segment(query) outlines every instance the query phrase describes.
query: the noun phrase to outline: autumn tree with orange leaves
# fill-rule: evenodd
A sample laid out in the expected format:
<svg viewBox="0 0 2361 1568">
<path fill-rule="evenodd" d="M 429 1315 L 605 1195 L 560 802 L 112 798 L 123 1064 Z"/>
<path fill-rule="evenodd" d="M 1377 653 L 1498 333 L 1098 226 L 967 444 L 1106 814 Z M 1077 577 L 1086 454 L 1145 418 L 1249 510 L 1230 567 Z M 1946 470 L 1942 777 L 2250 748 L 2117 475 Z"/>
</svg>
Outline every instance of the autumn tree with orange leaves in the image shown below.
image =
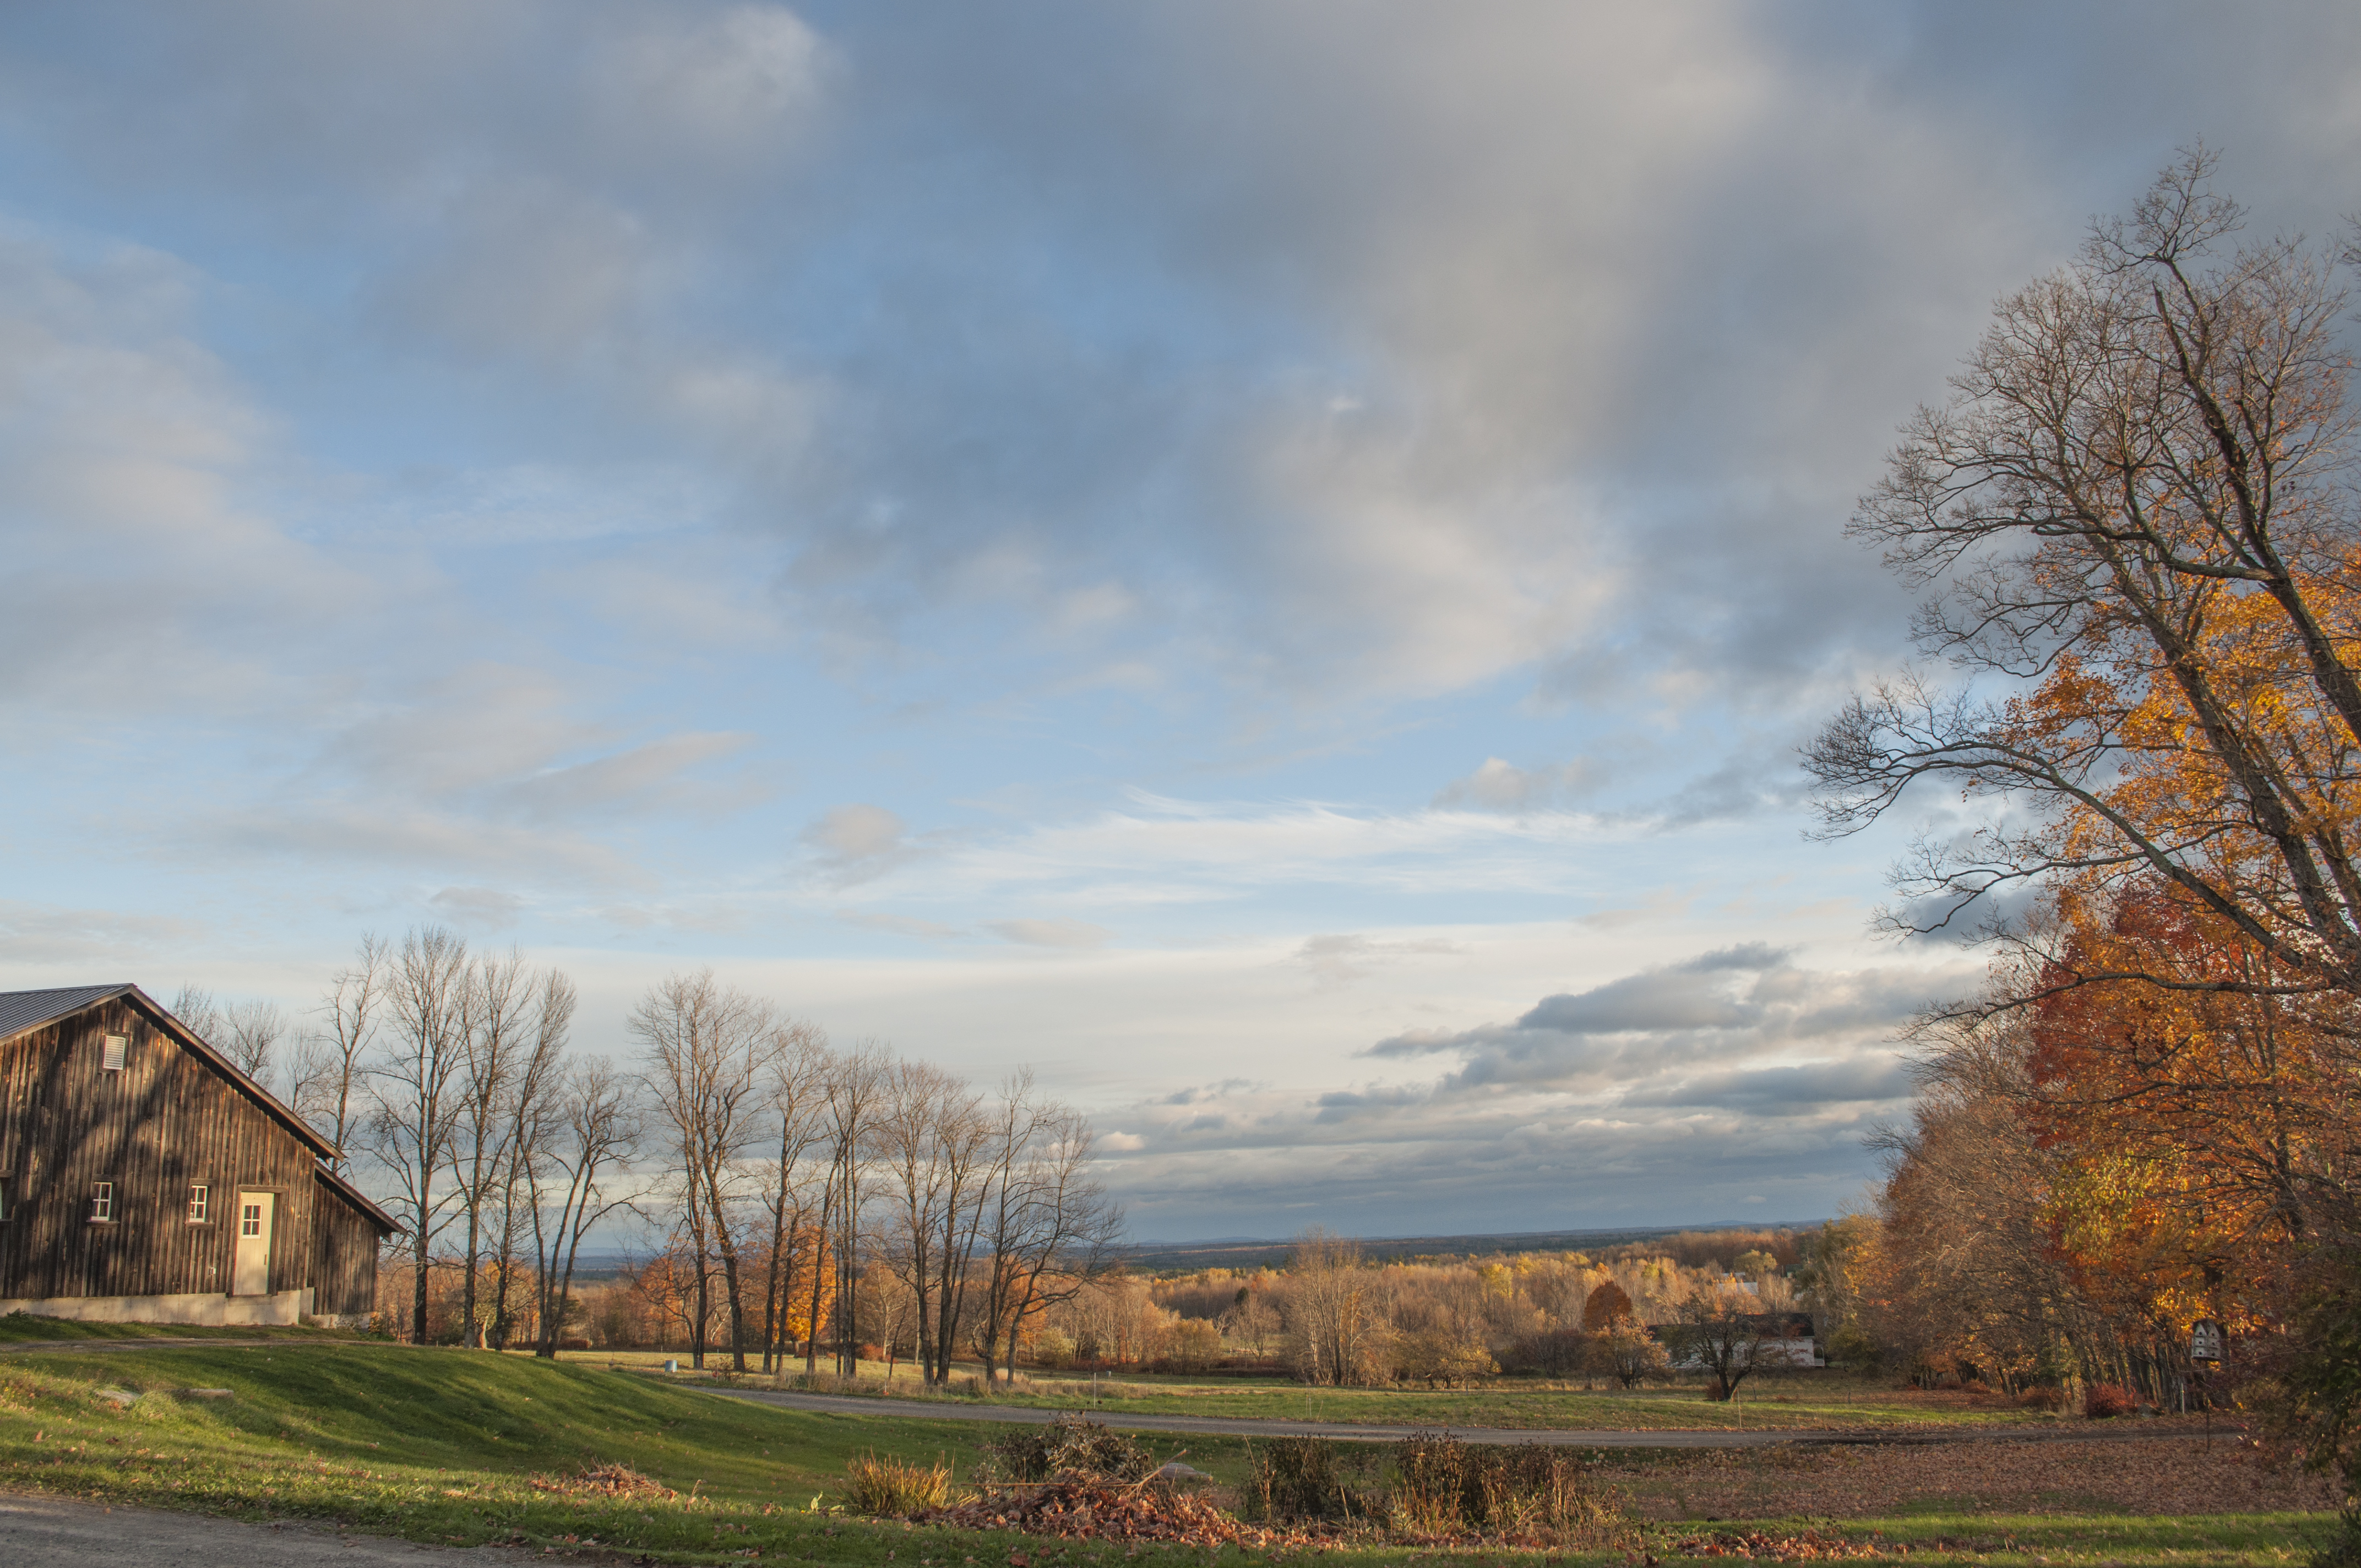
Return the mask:
<svg viewBox="0 0 2361 1568">
<path fill-rule="evenodd" d="M 1955 672 L 1949 685 L 1922 667 L 1853 698 L 1806 751 L 1828 837 L 1861 830 L 1931 782 L 1982 813 L 1965 833 L 1922 837 L 1895 871 L 1891 930 L 1980 938 L 1999 952 L 1986 993 L 1924 1018 L 1916 1036 L 1924 1092 L 1911 1126 L 1890 1134 L 1882 1232 L 1862 1265 L 1869 1311 L 1916 1357 L 1982 1358 L 2015 1374 L 2110 1376 L 2159 1397 L 2184 1385 L 2187 1326 L 2200 1316 L 2223 1320 L 2250 1374 L 2300 1377 L 2320 1276 L 2344 1268 L 2361 1235 L 2355 1104 L 2361 1011 L 2361 524 L 2345 251 L 2244 236 L 2241 210 L 2212 189 L 2213 159 L 2201 148 L 2167 170 L 2128 218 L 2096 225 L 2077 261 L 2005 300 L 1941 406 L 1919 411 L 1852 526 L 1927 596 L 1915 629 L 1921 653 Z"/>
</svg>

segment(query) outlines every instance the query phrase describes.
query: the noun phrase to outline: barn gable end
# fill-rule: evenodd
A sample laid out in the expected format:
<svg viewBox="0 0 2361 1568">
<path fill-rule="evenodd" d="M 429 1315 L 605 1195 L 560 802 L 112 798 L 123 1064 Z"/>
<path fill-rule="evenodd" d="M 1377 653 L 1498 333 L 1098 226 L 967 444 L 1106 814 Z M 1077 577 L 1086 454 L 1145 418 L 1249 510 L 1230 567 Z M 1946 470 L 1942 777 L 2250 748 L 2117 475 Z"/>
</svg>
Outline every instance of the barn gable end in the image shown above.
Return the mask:
<svg viewBox="0 0 2361 1568">
<path fill-rule="evenodd" d="M 319 1162 L 327 1143 L 134 986 L 125 986 L 0 994 L 0 1179 L 5 1179 L 5 1214 L 0 1217 L 0 1311 L 131 1321 L 269 1322 L 367 1315 L 373 1298 L 377 1241 L 393 1223 Z M 269 1240 L 267 1267 L 242 1281 L 236 1275 L 241 1224 Z"/>
</svg>

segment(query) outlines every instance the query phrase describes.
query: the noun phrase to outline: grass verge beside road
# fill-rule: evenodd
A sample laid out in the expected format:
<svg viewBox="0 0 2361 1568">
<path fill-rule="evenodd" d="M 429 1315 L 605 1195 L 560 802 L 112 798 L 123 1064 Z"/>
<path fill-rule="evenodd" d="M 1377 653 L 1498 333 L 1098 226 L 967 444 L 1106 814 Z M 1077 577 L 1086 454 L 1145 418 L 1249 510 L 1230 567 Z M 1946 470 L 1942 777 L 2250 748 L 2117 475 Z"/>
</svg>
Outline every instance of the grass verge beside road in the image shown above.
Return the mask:
<svg viewBox="0 0 2361 1568">
<path fill-rule="evenodd" d="M 370 1343 L 278 1348 L 55 1353 L 0 1359 L 0 1486 L 253 1518 L 308 1517 L 426 1542 L 617 1552 L 676 1563 L 775 1561 L 865 1564 L 994 1564 L 1022 1554 L 1038 1568 L 1118 1563 L 1131 1568 L 1203 1568 L 1203 1550 L 1038 1540 L 993 1532 L 949 1532 L 805 1511 L 815 1498 L 832 1499 L 852 1454 L 870 1450 L 928 1462 L 941 1454 L 964 1476 L 994 1426 L 928 1421 L 918 1405 L 851 1417 L 780 1410 L 591 1365 Z M 1905 1511 L 1844 1522 L 1846 1533 L 1914 1544 L 1909 1562 L 2194 1563 L 2235 1568 L 2296 1562 L 2330 1517 L 2254 1513 L 2180 1519 L 2135 1516 L 2022 1518 Z M 542 1489 L 533 1477 L 561 1477 L 598 1463 L 624 1463 L 675 1491 L 670 1498 L 622 1499 Z M 1344 1567 L 1532 1561 L 1523 1554 L 1381 1547 L 1323 1552 Z M 1190 1463 L 1234 1483 L 1245 1467 L 1239 1440 L 1193 1437 L 1155 1442 L 1159 1454 L 1186 1448 Z M 1553 1561 L 1620 1563 L 1621 1553 Z"/>
</svg>

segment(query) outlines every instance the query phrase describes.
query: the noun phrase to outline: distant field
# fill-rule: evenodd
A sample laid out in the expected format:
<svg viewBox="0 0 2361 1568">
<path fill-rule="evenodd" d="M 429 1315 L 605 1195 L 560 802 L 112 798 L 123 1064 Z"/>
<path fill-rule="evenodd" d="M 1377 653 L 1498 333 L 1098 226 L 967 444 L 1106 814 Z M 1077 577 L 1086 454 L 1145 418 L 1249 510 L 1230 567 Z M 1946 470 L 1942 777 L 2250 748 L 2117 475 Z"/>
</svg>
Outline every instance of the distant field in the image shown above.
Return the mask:
<svg viewBox="0 0 2361 1568">
<path fill-rule="evenodd" d="M 1000 1564 L 1021 1553 L 1038 1567 L 1202 1568 L 1205 1552 L 925 1530 L 803 1510 L 832 1496 L 847 1458 L 863 1450 L 949 1460 L 965 1475 L 993 1426 L 927 1420 L 924 1406 L 882 1402 L 874 1416 L 811 1415 L 712 1397 L 681 1382 L 611 1370 L 597 1356 L 552 1365 L 520 1356 L 369 1343 L 308 1343 L 259 1347 L 0 1354 L 0 1486 L 250 1517 L 309 1516 L 423 1541 L 611 1550 L 673 1564 L 767 1559 L 855 1564 Z M 2199 1564 L 2240 1568 L 2287 1563 L 2328 1529 L 2333 1516 L 2285 1510 L 2153 1517 L 2153 1491 L 2134 1474 L 2127 1502 L 2109 1500 L 2115 1464 L 2104 1453 L 2026 1477 L 1982 1476 L 1989 1497 L 1960 1495 L 1953 1482 L 1974 1472 L 1940 1448 L 1769 1457 L 1620 1455 L 1609 1475 L 1650 1518 L 1760 1517 L 1773 1530 L 1839 1515 L 1845 1533 L 1911 1547 L 1907 1562 Z M 631 1464 L 682 1494 L 671 1499 L 622 1502 L 540 1489 L 533 1482 L 610 1460 Z M 1323 1552 L 1342 1568 L 1541 1561 L 1534 1554 L 1431 1552 L 1388 1547 Z M 1235 1483 L 1246 1461 L 1240 1439 L 1147 1437 L 1149 1446 Z M 2212 1494 L 2262 1497 L 2241 1453 L 2225 1442 L 2205 1452 L 2207 1464 L 2232 1467 Z M 1895 1454 L 1927 1474 L 1890 1473 L 1846 1453 Z M 1621 1563 L 1616 1554 L 1550 1556 L 1552 1563 Z M 2187 1507 L 2189 1463 L 2174 1459 L 2178 1504 Z M 1719 1527 L 1672 1522 L 1664 1539 Z M 2181 1444 L 2087 1445 L 2142 1452 Z"/>
</svg>

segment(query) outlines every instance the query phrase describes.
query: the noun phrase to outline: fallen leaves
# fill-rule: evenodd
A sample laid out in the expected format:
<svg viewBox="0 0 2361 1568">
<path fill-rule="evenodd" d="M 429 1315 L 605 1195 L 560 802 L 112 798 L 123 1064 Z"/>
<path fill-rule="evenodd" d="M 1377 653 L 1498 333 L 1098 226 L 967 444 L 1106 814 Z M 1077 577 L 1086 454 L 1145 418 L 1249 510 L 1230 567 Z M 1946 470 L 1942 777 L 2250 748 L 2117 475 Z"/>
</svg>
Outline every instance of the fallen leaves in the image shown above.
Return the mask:
<svg viewBox="0 0 2361 1568">
<path fill-rule="evenodd" d="M 622 1499 L 642 1498 L 668 1499 L 678 1497 L 676 1492 L 618 1462 L 587 1467 L 571 1475 L 555 1477 L 537 1474 L 528 1479 L 535 1490 L 576 1497 L 590 1497 Z"/>
</svg>

